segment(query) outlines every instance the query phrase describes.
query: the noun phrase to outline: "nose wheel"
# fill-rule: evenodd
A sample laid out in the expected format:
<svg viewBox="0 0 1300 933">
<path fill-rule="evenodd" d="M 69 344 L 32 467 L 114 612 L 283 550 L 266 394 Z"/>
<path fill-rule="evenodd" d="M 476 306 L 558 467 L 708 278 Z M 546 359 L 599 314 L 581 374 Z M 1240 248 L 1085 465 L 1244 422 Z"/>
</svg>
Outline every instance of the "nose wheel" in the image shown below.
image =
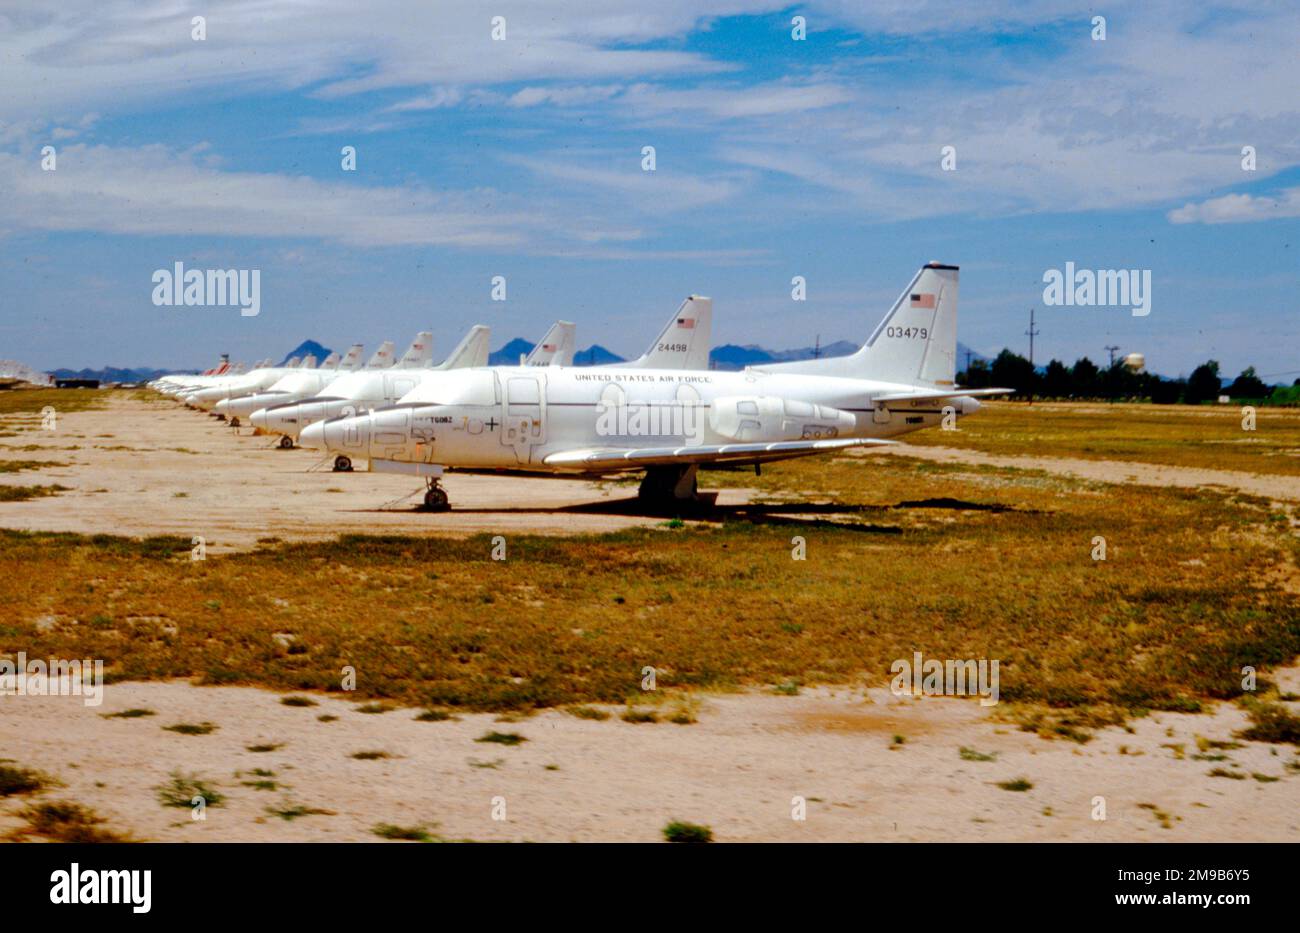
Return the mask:
<svg viewBox="0 0 1300 933">
<path fill-rule="evenodd" d="M 424 496 L 423 510 L 433 512 L 443 512 L 451 510 L 448 497 L 437 479 L 430 479 L 428 488 Z"/>
<path fill-rule="evenodd" d="M 280 449 L 290 449 L 294 447 L 294 442 L 292 438 L 286 435 L 281 437 L 278 445 Z"/>
<path fill-rule="evenodd" d="M 344 455 L 337 455 L 334 461 L 333 466 L 333 472 L 351 472 L 353 468 L 351 459 Z"/>
</svg>

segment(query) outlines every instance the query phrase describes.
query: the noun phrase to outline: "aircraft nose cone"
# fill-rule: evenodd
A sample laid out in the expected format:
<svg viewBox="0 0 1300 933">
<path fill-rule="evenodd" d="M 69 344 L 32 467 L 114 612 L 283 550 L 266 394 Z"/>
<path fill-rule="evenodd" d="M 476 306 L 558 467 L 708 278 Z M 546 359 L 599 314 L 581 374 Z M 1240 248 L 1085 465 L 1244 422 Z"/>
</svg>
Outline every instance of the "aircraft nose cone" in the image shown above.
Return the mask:
<svg viewBox="0 0 1300 933">
<path fill-rule="evenodd" d="M 215 411 L 220 414 L 226 414 L 230 406 L 229 400 L 223 400 L 218 402 L 214 407 Z"/>
<path fill-rule="evenodd" d="M 267 410 L 263 408 L 252 413 L 249 417 L 249 421 L 255 428 L 264 429 L 269 429 L 269 420 Z"/>
<path fill-rule="evenodd" d="M 304 428 L 299 435 L 298 442 L 299 446 L 314 449 L 325 449 L 325 443 L 324 432 L 325 426 L 325 422 L 318 422 Z"/>
</svg>

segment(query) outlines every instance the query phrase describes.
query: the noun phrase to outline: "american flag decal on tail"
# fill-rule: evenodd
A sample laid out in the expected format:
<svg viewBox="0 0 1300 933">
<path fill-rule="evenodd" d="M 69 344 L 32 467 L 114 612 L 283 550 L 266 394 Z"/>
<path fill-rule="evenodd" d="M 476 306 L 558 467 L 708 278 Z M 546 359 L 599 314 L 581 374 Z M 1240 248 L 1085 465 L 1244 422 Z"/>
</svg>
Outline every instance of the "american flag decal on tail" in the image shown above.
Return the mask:
<svg viewBox="0 0 1300 933">
<path fill-rule="evenodd" d="M 679 318 L 677 321 L 677 327 L 685 329 L 693 329 L 695 325 L 695 320 L 688 318 Z"/>
<path fill-rule="evenodd" d="M 909 306 L 913 308 L 934 309 L 936 306 L 936 296 L 931 293 L 925 293 L 919 294 L 913 293 L 910 296 Z"/>
</svg>

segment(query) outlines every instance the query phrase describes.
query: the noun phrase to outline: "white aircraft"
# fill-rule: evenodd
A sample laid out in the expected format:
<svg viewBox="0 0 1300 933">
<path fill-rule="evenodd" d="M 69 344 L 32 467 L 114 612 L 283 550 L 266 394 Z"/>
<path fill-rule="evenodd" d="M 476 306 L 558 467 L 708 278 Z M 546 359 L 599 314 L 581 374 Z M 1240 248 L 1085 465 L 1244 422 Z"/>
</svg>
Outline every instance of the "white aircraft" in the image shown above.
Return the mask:
<svg viewBox="0 0 1300 933">
<path fill-rule="evenodd" d="M 254 412 L 270 405 L 288 402 L 315 395 L 344 374 L 356 370 L 361 363 L 363 344 L 354 344 L 341 359 L 337 353 L 331 354 L 333 365 L 316 369 L 294 369 L 262 391 L 221 400 L 213 408 L 216 413 L 227 417 L 232 426 L 237 426 Z M 430 335 L 420 335 L 407 353 L 407 357 L 420 346 L 426 354 Z M 288 444 L 282 444 L 283 448 L 294 446 L 291 439 Z M 425 338 L 421 345 L 421 337 Z"/>
<path fill-rule="evenodd" d="M 557 321 L 534 347 L 532 351 L 523 358 L 520 365 L 529 366 L 541 366 L 550 365 L 563 366 L 572 365 L 576 344 L 576 325 L 571 322 Z"/>
<path fill-rule="evenodd" d="M 439 481 L 446 469 L 486 472 L 502 471 L 568 475 L 603 475 L 644 470 L 640 498 L 660 505 L 694 499 L 700 466 L 738 466 L 891 443 L 890 438 L 979 410 L 977 397 L 1008 393 L 1006 389 L 962 389 L 955 386 L 958 267 L 932 263 L 921 268 L 865 343 L 851 356 L 752 367 L 740 372 L 685 371 L 650 368 L 561 368 L 489 367 L 431 376 L 393 407 L 311 425 L 300 434 L 301 445 L 370 459 L 372 470 L 420 475 L 429 483 L 424 505 L 432 511 L 449 508 Z M 668 333 L 664 342 L 673 346 L 678 338 Z"/>
<path fill-rule="evenodd" d="M 399 379 L 375 380 L 358 375 L 338 380 L 316 398 L 255 412 L 250 419 L 253 426 L 295 438 L 310 424 L 342 416 L 349 416 L 394 404 L 414 389 L 414 385 Z M 662 333 L 638 360 L 616 365 L 633 368 L 657 367 L 665 369 L 683 369 L 707 364 L 708 347 L 711 340 L 712 307 L 711 300 L 693 297 L 686 300 L 670 318 Z M 522 367 L 570 365 L 576 344 L 574 324 L 559 320 L 521 362 Z M 430 373 L 457 369 L 482 367 L 487 364 L 488 327 L 480 325 L 473 328 L 447 360 Z M 334 459 L 334 471 L 351 471 L 352 455 L 340 452 Z M 421 379 L 433 378 L 428 372 Z M 686 335 L 673 338 L 674 332 Z"/>
<path fill-rule="evenodd" d="M 273 404 L 252 412 L 249 420 L 254 427 L 289 438 L 291 444 L 303 427 L 318 420 L 392 404 L 415 387 L 427 373 L 486 365 L 488 357 L 489 327 L 476 324 L 442 364 L 421 369 L 403 366 L 382 370 L 370 367 L 340 376 L 316 395 L 299 401 Z M 351 459 L 341 455 L 335 459 L 335 471 L 351 470 Z M 422 332 L 416 340 L 431 347 L 431 339 L 422 341 L 427 332 Z"/>
<path fill-rule="evenodd" d="M 187 404 L 205 411 L 211 411 L 219 401 L 229 398 L 235 398 L 265 389 L 292 371 L 302 368 L 315 368 L 315 359 L 309 356 L 305 359 L 294 357 L 288 360 L 284 366 L 277 367 L 264 365 L 255 368 L 245 375 L 217 382 L 210 387 L 200 389 L 183 396 Z M 305 366 L 310 361 L 311 367 Z"/>
</svg>

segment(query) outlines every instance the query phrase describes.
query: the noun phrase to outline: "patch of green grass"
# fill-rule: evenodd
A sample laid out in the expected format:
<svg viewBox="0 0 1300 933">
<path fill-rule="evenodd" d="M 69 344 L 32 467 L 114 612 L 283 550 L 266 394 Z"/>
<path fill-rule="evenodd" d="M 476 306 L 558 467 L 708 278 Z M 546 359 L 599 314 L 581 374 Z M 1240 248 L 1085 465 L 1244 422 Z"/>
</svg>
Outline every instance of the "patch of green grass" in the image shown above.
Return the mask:
<svg viewBox="0 0 1300 933">
<path fill-rule="evenodd" d="M 968 761 L 990 762 L 997 760 L 997 753 L 983 753 L 971 748 L 962 746 L 959 751 L 960 759 Z"/>
<path fill-rule="evenodd" d="M 53 782 L 50 778 L 38 771 L 5 763 L 0 763 L 0 798 L 33 793 L 50 786 Z"/>
<path fill-rule="evenodd" d="M 1239 737 L 1255 741 L 1300 745 L 1300 717 L 1278 703 L 1258 702 L 1248 704 L 1248 712 L 1252 725 L 1238 733 Z"/>
<path fill-rule="evenodd" d="M 372 828 L 372 832 L 379 837 L 390 840 L 414 841 L 419 842 L 431 842 L 435 839 L 424 826 L 404 827 L 392 824 L 381 823 Z"/>
<path fill-rule="evenodd" d="M 104 819 L 89 808 L 77 803 L 65 801 L 46 801 L 34 804 L 20 811 L 19 815 L 26 820 L 28 825 L 23 832 L 63 843 L 110 843 L 131 841 L 128 837 L 104 828 Z"/>
<path fill-rule="evenodd" d="M 21 460 L 0 460 L 0 473 L 14 473 L 26 470 L 36 470 L 48 467 L 67 467 L 68 463 L 53 461 Z"/>
<path fill-rule="evenodd" d="M 162 727 L 166 731 L 173 732 L 184 735 L 205 735 L 210 734 L 219 728 L 214 724 L 205 722 L 196 724 L 192 723 L 180 723 Z"/>
<path fill-rule="evenodd" d="M 773 692 L 777 694 L 791 696 L 798 695 L 800 691 L 799 682 L 791 680 L 773 687 Z"/>
<path fill-rule="evenodd" d="M 337 815 L 335 811 L 307 806 L 302 804 L 295 804 L 288 801 L 283 801 L 277 806 L 269 806 L 264 809 L 267 814 L 278 817 L 286 822 L 310 815 Z"/>
<path fill-rule="evenodd" d="M 684 821 L 671 821 L 663 828 L 662 833 L 666 841 L 672 843 L 708 843 L 712 841 L 714 835 L 709 827 Z"/>
<path fill-rule="evenodd" d="M 394 708 L 387 704 L 379 702 L 372 702 L 354 708 L 356 712 L 366 714 L 382 714 L 390 711 Z"/>
<path fill-rule="evenodd" d="M 1232 771 L 1227 769 L 1217 767 L 1208 772 L 1208 776 L 1227 778 L 1235 780 L 1245 780 L 1246 776 L 1245 774 Z"/>
<path fill-rule="evenodd" d="M 576 717 L 582 719 L 597 721 L 602 721 L 610 719 L 610 714 L 606 711 L 590 706 L 575 706 L 567 708 L 567 712 Z"/>
<path fill-rule="evenodd" d="M 1022 778 L 1017 778 L 1010 780 L 1001 782 L 997 782 L 996 786 L 1006 791 L 1019 792 L 1025 792 L 1031 790 L 1034 785 L 1029 780 Z"/>
<path fill-rule="evenodd" d="M 619 717 L 625 722 L 635 724 L 654 723 L 658 723 L 658 715 L 656 711 L 636 708 L 629 708 Z"/>
<path fill-rule="evenodd" d="M 425 710 L 413 717 L 415 721 L 426 722 L 437 722 L 453 720 L 457 718 L 448 711 L 436 709 Z"/>
<path fill-rule="evenodd" d="M 144 708 L 132 708 L 113 713 L 101 714 L 102 717 L 108 719 L 128 719 L 148 717 L 155 715 L 155 711 Z"/>
<path fill-rule="evenodd" d="M 317 701 L 309 697 L 296 695 L 282 697 L 280 701 L 282 705 L 293 707 L 313 707 L 318 705 Z"/>
<path fill-rule="evenodd" d="M 194 776 L 185 777 L 178 772 L 173 772 L 169 782 L 156 788 L 158 799 L 163 806 L 189 809 L 196 805 L 193 800 L 197 797 L 203 798 L 203 804 L 208 807 L 219 807 L 223 805 L 225 797 L 207 782 Z"/>
<path fill-rule="evenodd" d="M 1257 772 L 1252 772 L 1251 777 L 1258 782 L 1263 783 L 1271 783 L 1279 781 L 1281 777 L 1264 774 Z"/>
<path fill-rule="evenodd" d="M 276 545 L 190 564 L 187 553 L 125 538 L 0 531 L 0 576 L 6 580 L 6 618 L 20 633 L 8 646 L 38 657 L 113 657 L 115 674 L 137 680 L 204 677 L 289 691 L 336 692 L 342 666 L 368 671 L 360 701 L 493 713 L 586 705 L 620 705 L 637 692 L 640 659 L 652 650 L 664 694 L 786 684 L 884 686 L 901 646 L 923 644 L 934 657 L 992 656 L 1001 659 L 1000 715 L 1042 735 L 1084 741 L 1093 729 L 1150 713 L 1241 696 L 1240 667 L 1280 666 L 1300 653 L 1300 597 L 1285 586 L 1259 586 L 1261 568 L 1293 579 L 1293 535 L 1268 517 L 1276 510 L 1219 491 L 1095 484 L 1036 471 L 923 463 L 906 457 L 837 457 L 780 464 L 744 481 L 773 503 L 827 501 L 813 520 L 779 505 L 728 509 L 666 537 L 656 528 L 599 535 L 512 537 L 511 562 L 528 586 L 501 586 L 489 538 L 378 535 Z M 77 624 L 37 629 L 32 620 L 50 614 L 76 619 L 155 616 L 163 605 L 176 630 L 163 642 Z M 266 594 L 293 590 L 297 654 L 286 653 L 272 637 L 282 626 Z M 1103 565 L 1077 549 L 1100 529 L 1120 544 Z M 818 561 L 791 562 L 788 540 L 793 533 L 816 536 Z M 1001 559 L 987 574 L 971 579 L 967 557 L 996 551 Z M 484 619 L 476 594 L 490 590 L 507 625 Z M 860 568 L 870 562 L 875 583 L 870 605 L 862 604 Z M 364 626 L 346 612 L 364 598 L 368 607 Z M 411 606 L 432 603 L 441 611 L 413 616 Z M 793 620 L 803 627 L 796 638 L 781 627 Z"/>
<path fill-rule="evenodd" d="M 476 739 L 474 741 L 482 743 L 491 743 L 509 746 L 516 746 L 526 741 L 526 737 L 513 732 L 509 733 L 504 733 L 495 731 L 491 731 Z"/>
<path fill-rule="evenodd" d="M 62 492 L 71 491 L 71 488 L 56 484 L 19 486 L 7 485 L 0 485 L 0 502 L 14 502 L 54 496 Z"/>
</svg>

